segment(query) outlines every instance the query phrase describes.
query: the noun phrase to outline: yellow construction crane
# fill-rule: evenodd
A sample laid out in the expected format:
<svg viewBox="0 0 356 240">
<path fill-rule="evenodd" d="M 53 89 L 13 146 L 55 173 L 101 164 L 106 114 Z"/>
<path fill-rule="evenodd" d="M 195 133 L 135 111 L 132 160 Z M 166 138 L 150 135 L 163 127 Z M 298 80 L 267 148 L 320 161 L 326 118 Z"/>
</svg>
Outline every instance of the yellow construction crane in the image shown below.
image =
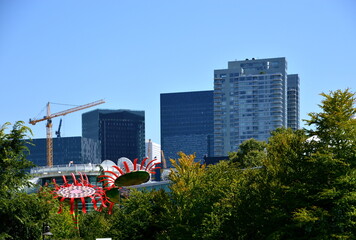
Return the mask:
<svg viewBox="0 0 356 240">
<path fill-rule="evenodd" d="M 52 118 L 58 117 L 59 116 L 63 116 L 68 114 L 74 112 L 81 110 L 101 104 L 106 102 L 103 100 L 99 100 L 94 102 L 79 106 L 72 108 L 59 112 L 52 114 L 50 112 L 50 104 L 48 101 L 47 106 L 47 115 L 40 119 L 30 119 L 29 122 L 30 124 L 34 125 L 38 122 L 42 121 L 47 120 L 46 129 L 46 137 L 47 143 L 46 141 L 47 148 L 46 146 L 47 152 L 47 166 L 52 167 L 53 165 L 53 152 L 52 131 Z"/>
</svg>

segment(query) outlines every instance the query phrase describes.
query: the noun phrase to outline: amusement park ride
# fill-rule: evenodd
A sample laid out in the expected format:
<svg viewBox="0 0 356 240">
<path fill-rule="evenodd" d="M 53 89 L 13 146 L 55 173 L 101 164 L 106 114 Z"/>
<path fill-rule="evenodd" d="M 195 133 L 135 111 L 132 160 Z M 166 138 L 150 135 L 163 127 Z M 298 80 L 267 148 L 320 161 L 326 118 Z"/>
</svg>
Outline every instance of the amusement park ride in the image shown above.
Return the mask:
<svg viewBox="0 0 356 240">
<path fill-rule="evenodd" d="M 46 120 L 47 120 L 46 129 L 47 129 L 46 134 L 46 140 L 47 160 L 47 166 L 52 167 L 53 165 L 53 150 L 52 129 L 52 118 L 53 118 L 66 115 L 70 113 L 74 112 L 88 108 L 101 104 L 106 102 L 103 100 L 99 100 L 94 102 L 79 106 L 72 108 L 59 112 L 51 114 L 50 109 L 50 102 L 47 103 L 47 115 L 42 118 L 38 119 L 30 119 L 29 122 L 30 124 L 34 125 L 39 122 Z"/>
</svg>

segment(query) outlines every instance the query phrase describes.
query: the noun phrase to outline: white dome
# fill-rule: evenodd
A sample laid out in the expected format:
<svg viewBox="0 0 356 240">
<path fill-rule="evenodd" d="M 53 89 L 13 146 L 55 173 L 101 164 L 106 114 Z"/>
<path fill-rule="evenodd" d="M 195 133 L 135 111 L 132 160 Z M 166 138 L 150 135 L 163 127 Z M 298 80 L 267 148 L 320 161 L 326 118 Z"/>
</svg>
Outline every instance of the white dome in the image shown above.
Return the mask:
<svg viewBox="0 0 356 240">
<path fill-rule="evenodd" d="M 133 164 L 131 160 L 125 157 L 122 157 L 118 159 L 117 166 L 121 168 L 122 170 L 126 172 L 126 169 L 124 163 L 125 161 L 129 167 L 130 171 L 134 170 L 133 169 Z"/>
<path fill-rule="evenodd" d="M 104 160 L 101 164 L 101 165 L 105 171 L 113 169 L 112 168 L 112 166 L 116 166 L 116 164 L 111 160 Z"/>
</svg>

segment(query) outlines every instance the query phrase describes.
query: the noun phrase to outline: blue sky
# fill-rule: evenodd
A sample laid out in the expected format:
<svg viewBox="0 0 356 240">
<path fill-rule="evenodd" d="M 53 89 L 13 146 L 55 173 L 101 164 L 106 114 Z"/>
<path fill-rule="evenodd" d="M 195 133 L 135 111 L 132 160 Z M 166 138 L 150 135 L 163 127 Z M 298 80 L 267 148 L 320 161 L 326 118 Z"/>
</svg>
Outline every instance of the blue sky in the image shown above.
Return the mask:
<svg viewBox="0 0 356 240">
<path fill-rule="evenodd" d="M 292 1 L 278 0 L 261 1 L 219 0 L 191 1 L 185 0 L 169 1 L 165 0 L 135 1 L 108 0 L 104 1 L 84 0 L 56 0 L 48 1 L 38 0 L 26 1 L 0 0 L 0 79 L 1 83 L 0 124 L 22 120 L 28 122 L 29 118 L 45 116 L 43 110 L 47 102 L 80 105 L 102 99 L 107 101 L 98 108 L 145 110 L 146 118 L 146 137 L 160 143 L 160 93 L 188 91 L 213 90 L 213 70 L 227 68 L 227 61 L 253 58 L 287 57 L 289 74 L 299 73 L 301 81 L 301 119 L 308 118 L 306 113 L 319 111 L 320 93 L 349 87 L 356 92 L 356 60 L 356 0 L 304 0 Z M 63 116 L 62 136 L 81 136 L 81 114 L 97 107 Z M 41 122 L 31 127 L 35 138 L 46 137 L 45 122 Z M 64 110 L 71 106 L 52 105 L 52 113 Z M 58 127 L 60 118 L 53 119 L 53 133 Z"/>
</svg>

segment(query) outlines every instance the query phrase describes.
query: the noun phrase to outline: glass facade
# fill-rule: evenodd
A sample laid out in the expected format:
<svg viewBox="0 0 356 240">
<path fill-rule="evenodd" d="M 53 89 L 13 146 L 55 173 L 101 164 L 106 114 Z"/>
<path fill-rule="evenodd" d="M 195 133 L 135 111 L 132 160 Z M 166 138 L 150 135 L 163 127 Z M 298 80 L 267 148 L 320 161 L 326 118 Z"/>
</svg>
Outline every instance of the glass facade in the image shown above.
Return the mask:
<svg viewBox="0 0 356 240">
<path fill-rule="evenodd" d="M 160 95 L 161 121 L 161 147 L 164 153 L 168 165 L 170 165 L 169 158 L 175 159 L 178 157 L 177 153 L 181 151 L 187 154 L 196 154 L 196 161 L 202 161 L 204 156 L 209 155 L 212 151 L 213 144 L 212 140 L 213 134 L 213 91 L 199 91 L 196 92 L 164 93 Z"/>
<path fill-rule="evenodd" d="M 85 160 L 82 155 L 82 137 L 63 137 L 59 138 L 53 138 L 53 165 L 62 165 L 69 164 L 69 162 L 77 163 L 78 164 L 87 163 L 91 162 L 89 160 Z M 27 159 L 31 161 L 38 166 L 47 166 L 46 153 L 46 141 L 45 137 L 40 139 L 33 139 L 32 141 L 33 145 L 27 145 L 30 152 Z M 90 163 L 95 163 L 94 161 Z"/>
<path fill-rule="evenodd" d="M 287 126 L 295 130 L 299 129 L 299 118 L 300 114 L 299 105 L 299 97 L 300 99 L 299 92 L 299 78 L 298 74 L 291 74 L 286 77 L 288 77 L 287 92 L 287 109 L 288 113 L 287 122 Z"/>
<path fill-rule="evenodd" d="M 121 157 L 126 157 L 132 160 L 136 158 L 143 159 L 145 156 L 145 116 L 144 111 L 118 110 L 101 110 L 99 109 L 82 114 L 82 133 L 83 137 L 91 139 L 100 143 L 100 157 L 101 161 L 106 160 L 111 160 L 115 161 Z"/>
<path fill-rule="evenodd" d="M 236 151 L 239 145 L 244 141 L 251 138 L 261 141 L 266 141 L 269 137 L 271 131 L 279 127 L 287 127 L 288 113 L 291 117 L 294 110 L 287 112 L 287 81 L 287 63 L 285 58 L 257 59 L 228 62 L 228 69 L 214 70 L 214 156 L 226 156 L 229 152 Z"/>
</svg>

